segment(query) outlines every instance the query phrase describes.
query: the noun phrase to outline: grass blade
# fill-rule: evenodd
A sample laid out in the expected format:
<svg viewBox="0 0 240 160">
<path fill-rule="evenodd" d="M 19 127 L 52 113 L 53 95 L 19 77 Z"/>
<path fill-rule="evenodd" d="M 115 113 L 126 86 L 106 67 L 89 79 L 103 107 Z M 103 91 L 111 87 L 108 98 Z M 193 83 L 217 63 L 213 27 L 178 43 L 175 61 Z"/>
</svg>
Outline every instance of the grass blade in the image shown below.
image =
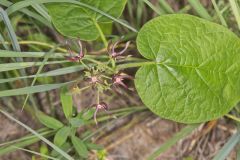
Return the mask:
<svg viewBox="0 0 240 160">
<path fill-rule="evenodd" d="M 238 25 L 239 31 L 240 29 L 240 9 L 236 1 L 234 0 L 229 0 L 230 4 L 231 7 L 234 15 L 237 23 Z"/>
<path fill-rule="evenodd" d="M 44 58 L 43 62 L 41 62 L 41 64 L 36 74 L 35 75 L 35 76 L 31 84 L 31 86 L 35 86 L 34 85 L 36 81 L 38 76 L 42 70 L 44 66 L 47 62 L 50 55 L 55 51 L 56 47 L 52 48 L 54 49 L 51 49 L 49 53 L 48 52 Z M 23 104 L 22 109 L 23 110 L 27 102 L 30 95 L 28 93 L 25 99 Z"/>
<path fill-rule="evenodd" d="M 193 7 L 200 17 L 204 18 L 211 21 L 212 19 L 212 18 L 207 11 L 199 1 L 200 0 L 188 0 L 188 1 L 192 7 Z"/>
<path fill-rule="evenodd" d="M 1 0 L 0 4 L 4 6 L 9 7 L 11 4 L 12 3 L 7 0 Z"/>
<path fill-rule="evenodd" d="M 24 141 L 19 142 L 16 144 L 14 146 L 23 147 L 28 146 L 35 143 L 39 141 L 39 138 L 35 138 L 37 137 L 29 139 L 28 139 Z M 16 148 L 14 148 L 13 145 L 11 145 L 6 147 L 4 146 L 5 147 L 0 147 L 0 156 L 3 155 L 16 151 Z"/>
<path fill-rule="evenodd" d="M 7 27 L 6 27 L 8 31 L 8 33 L 12 42 L 13 46 L 13 49 L 16 51 L 21 51 L 20 46 L 18 43 L 16 35 L 10 21 L 8 16 L 6 12 L 0 7 L 0 13 L 2 18 L 4 22 Z"/>
<path fill-rule="evenodd" d="M 5 58 L 15 57 L 30 58 L 42 58 L 48 53 L 46 52 L 18 52 L 14 51 L 0 50 L 0 57 Z M 52 54 L 49 58 L 64 58 L 64 54 L 60 53 L 56 53 Z"/>
<path fill-rule="evenodd" d="M 217 3 L 216 5 L 216 0 L 211 0 L 215 10 L 216 10 L 216 12 L 220 20 L 222 25 L 226 27 L 228 27 L 226 22 L 222 14 L 219 9 Z"/>
<path fill-rule="evenodd" d="M 21 52 L 21 49 L 17 39 L 17 37 L 12 26 L 9 18 L 5 10 L 3 10 L 0 6 L 0 13 L 5 24 L 7 28 L 9 36 L 10 36 L 11 42 L 14 50 L 20 52 Z M 36 108 L 36 104 L 33 97 L 30 97 L 31 102 L 34 108 Z M 26 71 L 23 69 L 22 68 L 19 72 L 21 73 L 21 76 L 26 76 Z M 21 58 L 16 58 L 17 62 L 23 62 L 23 59 Z M 24 79 L 24 82 L 27 87 L 28 83 L 26 79 Z"/>
<path fill-rule="evenodd" d="M 36 93 L 48 91 L 62 87 L 71 83 L 73 83 L 73 81 L 71 82 L 62 83 L 54 84 L 47 84 L 34 86 L 21 88 L 17 89 L 13 89 L 9 90 L 0 91 L 0 97 L 14 96 L 21 95 L 31 94 Z"/>
<path fill-rule="evenodd" d="M 5 41 L 1 33 L 0 34 L 0 43 L 3 45 L 4 49 L 9 50 L 11 49 L 8 47 L 9 46 L 4 43 Z"/>
<path fill-rule="evenodd" d="M 138 30 L 140 27 L 141 29 L 141 23 L 144 18 L 143 17 L 144 15 L 143 14 L 144 12 L 143 11 L 145 7 L 144 2 L 142 1 L 137 1 L 137 12 L 136 21 Z"/>
<path fill-rule="evenodd" d="M 14 57 L 31 58 L 44 58 L 44 56 L 49 52 L 17 52 L 13 51 L 3 50 L 0 49 L 0 58 L 9 58 Z M 85 59 L 90 59 L 88 58 L 95 59 L 106 59 L 104 60 L 108 59 L 108 56 L 102 55 L 87 55 L 86 54 Z M 58 58 L 58 59 L 60 58 L 65 59 L 66 53 L 54 53 L 50 55 L 49 58 Z"/>
<path fill-rule="evenodd" d="M 170 5 L 164 0 L 158 0 L 163 9 L 168 13 L 174 13 L 174 12 Z"/>
<path fill-rule="evenodd" d="M 64 157 L 69 160 L 75 160 L 72 157 L 62 150 L 47 139 L 38 133 L 28 126 L 19 121 L 6 112 L 1 110 L 0 111 L 0 112 L 10 119 L 23 127 L 30 132 L 35 135 L 40 139 L 50 146 L 51 147 L 56 151 L 62 155 Z"/>
<path fill-rule="evenodd" d="M 229 154 L 238 143 L 240 139 L 240 135 L 239 130 L 236 134 L 232 135 L 232 136 L 228 141 L 222 148 L 214 158 L 213 160 L 225 160 Z"/>
<path fill-rule="evenodd" d="M 147 0 L 143 0 L 146 4 L 147 5 L 155 12 L 159 15 L 161 15 L 161 11 L 152 4 L 152 3 Z"/>
<path fill-rule="evenodd" d="M 37 4 L 33 4 L 32 7 L 41 15 L 48 21 L 51 22 L 51 17 L 50 16 L 41 5 Z"/>
<path fill-rule="evenodd" d="M 31 67 L 42 65 L 42 62 L 18 62 L 16 63 L 6 63 L 0 64 L 0 72 L 15 70 L 20 69 Z M 65 60 L 63 61 L 54 61 L 46 62 L 46 64 L 58 64 L 67 63 L 70 61 Z"/>
<path fill-rule="evenodd" d="M 41 140 L 34 135 L 30 135 L 32 136 L 28 136 L 15 140 L 11 141 L 7 143 L 7 142 L 3 144 L 1 144 L 1 146 L 4 145 L 3 147 L 0 147 L 0 156 L 7 154 L 11 152 L 13 152 L 17 149 L 15 148 L 13 148 L 13 145 L 12 145 L 6 146 L 6 145 L 15 143 L 14 146 L 15 146 L 18 147 L 25 147 L 35 143 L 39 141 L 39 140 Z M 53 133 L 53 131 L 45 131 L 47 132 L 39 133 L 39 134 L 43 136 L 47 136 L 47 137 L 52 135 Z"/>
<path fill-rule="evenodd" d="M 200 124 L 194 124 L 196 125 L 191 125 L 187 126 L 173 136 L 173 137 L 163 144 L 162 144 L 160 148 L 158 149 L 148 157 L 148 160 L 152 160 L 156 159 L 159 155 L 167 150 L 171 147 L 181 139 L 185 137 L 190 134 L 193 130 L 197 128 Z"/>
<path fill-rule="evenodd" d="M 27 149 L 21 148 L 14 146 L 12 147 L 15 148 L 19 150 L 20 150 L 34 154 L 39 156 L 53 160 L 59 160 L 53 157 L 51 157 L 47 155 L 33 151 Z"/>
<path fill-rule="evenodd" d="M 35 13 L 27 9 L 21 9 L 20 12 L 24 13 L 24 14 L 37 20 L 43 24 L 44 24 L 51 28 L 52 27 L 50 22 L 45 19 L 38 14 Z M 13 3 L 6 0 L 1 0 L 0 3 L 0 5 L 2 5 L 6 7 L 10 7 Z"/>
<path fill-rule="evenodd" d="M 5 147 L 10 145 L 14 143 L 16 144 L 16 143 L 20 142 L 34 138 L 36 138 L 36 136 L 31 134 L 30 134 L 28 135 L 27 135 L 21 138 L 5 142 L 1 143 L 0 146 L 1 148 L 1 146 L 5 146 Z M 39 134 L 43 135 L 43 136 L 48 134 L 53 133 L 53 131 L 48 129 L 49 128 L 42 128 L 36 131 L 40 133 Z"/>
<path fill-rule="evenodd" d="M 76 66 L 72 66 L 58 69 L 43 73 L 39 74 L 38 76 L 34 75 L 20 77 L 12 78 L 4 79 L 0 79 L 0 83 L 12 82 L 13 81 L 29 78 L 42 77 L 49 77 L 56 76 L 65 75 L 67 74 L 76 72 L 81 71 L 85 68 L 84 67 L 83 65 L 78 65 Z M 89 65 L 88 63 L 88 66 L 92 66 L 94 65 Z"/>
</svg>

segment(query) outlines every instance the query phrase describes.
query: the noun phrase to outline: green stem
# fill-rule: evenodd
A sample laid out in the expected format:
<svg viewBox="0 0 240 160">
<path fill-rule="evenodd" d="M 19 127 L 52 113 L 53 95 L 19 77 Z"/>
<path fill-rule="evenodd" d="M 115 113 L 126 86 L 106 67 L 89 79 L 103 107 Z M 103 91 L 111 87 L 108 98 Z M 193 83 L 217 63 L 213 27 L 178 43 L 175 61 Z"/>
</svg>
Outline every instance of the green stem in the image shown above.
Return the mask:
<svg viewBox="0 0 240 160">
<path fill-rule="evenodd" d="M 85 68 L 89 70 L 91 68 L 85 64 L 81 59 L 80 62 Z"/>
<path fill-rule="evenodd" d="M 69 93 L 66 94 L 69 95 L 78 94 L 87 89 L 91 87 L 89 86 L 85 86 L 85 87 L 78 89 L 80 88 L 76 89 L 77 90 Z"/>
<path fill-rule="evenodd" d="M 97 29 L 104 44 L 105 48 L 109 47 L 108 46 L 108 43 L 102 30 L 98 23 L 97 24 L 96 20 L 92 19 L 92 20 L 95 25 Z"/>
<path fill-rule="evenodd" d="M 94 59 L 88 58 L 84 58 L 87 60 L 93 63 L 95 63 L 99 65 L 103 65 L 109 70 L 113 72 L 115 71 L 110 67 L 104 63 L 96 60 Z"/>
<path fill-rule="evenodd" d="M 115 69 L 116 68 L 116 64 L 114 59 L 110 57 L 111 65 L 112 63 L 112 68 Z"/>
<path fill-rule="evenodd" d="M 98 88 L 97 93 L 97 104 L 101 103 L 100 102 L 100 93 L 98 92 L 100 92 Z"/>
</svg>

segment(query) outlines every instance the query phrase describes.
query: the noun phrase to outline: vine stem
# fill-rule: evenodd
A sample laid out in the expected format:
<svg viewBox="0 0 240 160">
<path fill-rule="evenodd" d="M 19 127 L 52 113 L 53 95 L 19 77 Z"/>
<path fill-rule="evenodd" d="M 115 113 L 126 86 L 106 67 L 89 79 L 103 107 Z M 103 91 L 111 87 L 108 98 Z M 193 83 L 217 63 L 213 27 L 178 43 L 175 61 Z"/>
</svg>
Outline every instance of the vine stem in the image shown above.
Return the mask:
<svg viewBox="0 0 240 160">
<path fill-rule="evenodd" d="M 70 95 L 77 94 L 82 92 L 83 91 L 91 87 L 89 86 L 85 86 L 85 87 L 78 89 L 80 88 L 76 89 L 74 89 L 76 90 L 69 93 L 67 94 Z"/>
<path fill-rule="evenodd" d="M 92 19 L 92 20 L 95 25 L 97 29 L 104 44 L 105 48 L 109 47 L 108 46 L 108 43 L 102 30 L 98 23 L 97 24 L 96 20 Z"/>
<path fill-rule="evenodd" d="M 110 67 L 108 66 L 103 62 L 98 61 L 94 59 L 88 58 L 84 58 L 87 60 L 93 63 L 94 63 L 98 64 L 103 65 L 109 70 L 113 72 L 114 70 Z"/>
</svg>

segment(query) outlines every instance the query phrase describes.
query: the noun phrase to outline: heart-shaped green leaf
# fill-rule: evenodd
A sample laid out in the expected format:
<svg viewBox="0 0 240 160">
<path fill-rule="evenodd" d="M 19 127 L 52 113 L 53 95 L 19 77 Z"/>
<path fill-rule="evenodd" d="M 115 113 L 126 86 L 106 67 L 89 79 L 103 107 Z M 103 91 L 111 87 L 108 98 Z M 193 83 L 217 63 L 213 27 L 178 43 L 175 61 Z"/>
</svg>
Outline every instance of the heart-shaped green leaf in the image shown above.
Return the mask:
<svg viewBox="0 0 240 160">
<path fill-rule="evenodd" d="M 224 27 L 193 16 L 183 14 L 160 16 L 152 20 L 145 25 L 138 34 L 137 41 L 138 49 L 143 56 L 153 63 L 148 63 L 140 68 L 136 74 L 135 85 L 138 92 L 142 100 L 147 107 L 161 117 L 179 122 L 188 123 L 195 123 L 202 122 L 218 118 L 229 112 L 233 106 L 239 102 L 240 98 L 240 41 L 238 37 Z"/>
<path fill-rule="evenodd" d="M 113 21 L 99 13 L 95 12 L 92 10 L 76 5 L 68 3 L 62 3 L 58 4 L 52 3 L 54 4 L 48 4 L 47 7 L 49 11 L 50 16 L 52 17 L 52 21 L 54 25 L 59 32 L 65 36 L 69 37 L 76 38 L 80 37 L 83 40 L 95 40 L 99 37 L 99 33 L 96 24 L 103 23 L 108 23 Z M 100 10 L 114 17 L 119 17 L 121 14 L 126 4 L 127 0 L 116 0 L 112 1 L 106 0 L 78 0 L 81 2 L 87 4 Z"/>
</svg>

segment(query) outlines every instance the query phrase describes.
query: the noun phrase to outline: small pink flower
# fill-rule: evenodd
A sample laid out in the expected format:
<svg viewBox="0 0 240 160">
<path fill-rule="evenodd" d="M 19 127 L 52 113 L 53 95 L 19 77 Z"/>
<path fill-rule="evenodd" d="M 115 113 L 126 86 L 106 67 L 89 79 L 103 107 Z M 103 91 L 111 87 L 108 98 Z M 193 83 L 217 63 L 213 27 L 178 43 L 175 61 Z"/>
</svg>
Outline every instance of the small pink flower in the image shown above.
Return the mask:
<svg viewBox="0 0 240 160">
<path fill-rule="evenodd" d="M 93 105 L 97 108 L 96 109 L 94 115 L 94 120 L 97 126 L 98 123 L 97 120 L 97 112 L 100 110 L 105 110 L 107 113 L 108 108 L 109 108 L 107 104 L 105 102 L 101 102 L 98 104 Z"/>
<path fill-rule="evenodd" d="M 79 40 L 78 39 L 78 43 L 80 50 L 78 54 L 79 55 L 73 56 L 74 54 L 72 50 L 70 48 L 68 44 L 68 41 L 66 41 L 66 43 L 68 47 L 68 51 L 70 55 L 69 56 L 65 56 L 66 59 L 72 62 L 78 62 L 82 59 L 84 58 L 84 54 L 81 41 Z"/>
<path fill-rule="evenodd" d="M 109 55 L 113 58 L 115 58 L 122 55 L 127 49 L 130 43 L 130 41 L 128 41 L 125 45 L 124 49 L 122 51 L 116 52 L 115 50 L 117 46 L 120 42 L 120 41 L 115 42 L 112 47 L 112 42 L 110 41 L 109 45 L 108 43 L 108 48 L 107 48 Z"/>
<path fill-rule="evenodd" d="M 101 81 L 100 76 L 96 75 L 92 75 L 92 76 L 87 78 L 86 81 L 91 85 L 93 86 L 91 87 L 94 87 L 98 84 L 100 84 L 104 85 L 105 84 Z"/>
<path fill-rule="evenodd" d="M 94 76 L 90 78 L 90 82 L 91 84 L 95 84 L 99 82 L 100 82 L 100 81 L 97 76 Z"/>
<path fill-rule="evenodd" d="M 125 89 L 129 89 L 129 88 L 123 81 L 126 79 L 133 80 L 133 77 L 124 73 L 119 72 L 119 73 L 116 74 L 112 77 L 113 85 L 119 85 L 125 88 Z"/>
</svg>

